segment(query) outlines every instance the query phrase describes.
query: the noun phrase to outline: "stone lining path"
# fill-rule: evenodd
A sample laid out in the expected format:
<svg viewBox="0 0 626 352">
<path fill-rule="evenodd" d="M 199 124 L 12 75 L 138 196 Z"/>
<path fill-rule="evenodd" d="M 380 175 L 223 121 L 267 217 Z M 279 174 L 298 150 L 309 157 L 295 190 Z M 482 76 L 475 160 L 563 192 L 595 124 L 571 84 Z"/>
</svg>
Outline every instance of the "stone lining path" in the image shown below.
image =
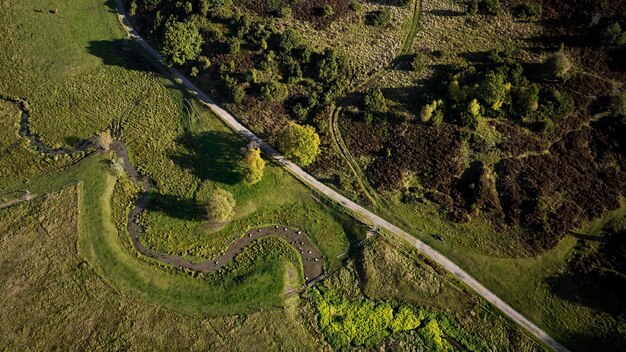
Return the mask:
<svg viewBox="0 0 626 352">
<path fill-rule="evenodd" d="M 292 228 L 278 225 L 268 227 L 252 229 L 236 241 L 223 253 L 217 257 L 200 263 L 193 263 L 180 256 L 164 254 L 146 247 L 140 241 L 141 227 L 136 223 L 137 216 L 145 210 L 150 200 L 151 191 L 155 188 L 149 177 L 141 177 L 130 161 L 125 143 L 115 139 L 110 147 L 117 155 L 125 172 L 133 181 L 143 184 L 143 189 L 128 217 L 127 228 L 135 249 L 142 254 L 173 266 L 184 268 L 204 273 L 212 273 L 223 267 L 246 247 L 256 240 L 265 237 L 277 237 L 285 240 L 298 251 L 302 259 L 305 278 L 307 284 L 322 276 L 324 271 L 322 254 L 309 240 L 303 232 Z M 30 141 L 30 146 L 41 153 L 57 155 L 66 154 L 70 155 L 82 152 L 88 152 L 93 143 L 90 139 L 83 141 L 76 149 L 52 149 L 44 145 L 39 137 L 30 130 L 28 106 L 24 101 L 16 100 L 20 105 L 22 112 L 19 134 Z M 27 194 L 21 197 L 0 204 L 0 209 L 6 207 L 35 198 L 33 194 Z"/>
</svg>

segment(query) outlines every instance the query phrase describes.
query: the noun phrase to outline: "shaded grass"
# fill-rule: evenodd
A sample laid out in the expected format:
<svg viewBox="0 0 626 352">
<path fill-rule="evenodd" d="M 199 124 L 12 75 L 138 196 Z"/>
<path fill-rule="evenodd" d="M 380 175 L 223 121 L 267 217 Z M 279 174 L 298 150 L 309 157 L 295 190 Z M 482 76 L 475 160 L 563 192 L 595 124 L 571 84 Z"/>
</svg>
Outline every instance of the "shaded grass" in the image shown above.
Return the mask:
<svg viewBox="0 0 626 352">
<path fill-rule="evenodd" d="M 205 319 L 181 315 L 156 305 L 153 298 L 146 300 L 137 298 L 136 292 L 115 292 L 79 254 L 76 247 L 77 242 L 84 242 L 84 237 L 99 237 L 100 233 L 89 233 L 77 236 L 82 217 L 94 214 L 100 208 L 97 201 L 93 207 L 80 207 L 80 202 L 92 198 L 87 188 L 91 182 L 74 185 L 31 202 L 0 211 L 0 326 L 0 346 L 8 350 L 25 349 L 46 350 L 58 347 L 74 350 L 170 350 L 173 345 L 186 350 L 204 350 L 216 348 L 226 350 L 274 350 L 279 349 L 313 351 L 321 348 L 303 327 L 298 318 L 281 310 L 270 309 L 241 316 Z M 158 270 L 145 270 L 145 263 L 137 267 L 137 286 L 158 287 L 158 291 L 174 294 L 179 291 L 178 301 L 193 306 L 190 295 L 175 287 L 165 288 L 174 275 Z M 283 271 L 279 263 L 255 265 L 260 274 L 240 280 L 243 286 L 258 281 L 275 280 L 276 270 Z M 229 299 L 239 299 L 244 294 L 257 293 L 235 288 Z M 210 304 L 209 296 L 199 293 L 195 299 L 205 299 L 195 305 Z M 125 258 L 131 262 L 138 260 L 132 256 L 111 255 L 110 260 Z M 87 161 L 78 172 L 88 174 L 87 169 L 95 166 Z M 201 290 L 211 290 L 202 279 L 196 279 Z M 96 185 L 105 186 L 107 177 L 97 177 Z M 181 281 L 188 288 L 190 279 Z"/>
</svg>

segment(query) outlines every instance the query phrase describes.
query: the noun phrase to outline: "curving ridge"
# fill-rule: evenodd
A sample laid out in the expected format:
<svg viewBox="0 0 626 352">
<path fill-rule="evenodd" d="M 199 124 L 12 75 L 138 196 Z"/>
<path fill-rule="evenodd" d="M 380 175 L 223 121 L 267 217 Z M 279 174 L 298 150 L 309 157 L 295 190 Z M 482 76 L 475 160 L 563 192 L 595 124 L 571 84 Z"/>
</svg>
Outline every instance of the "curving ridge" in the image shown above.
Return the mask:
<svg viewBox="0 0 626 352">
<path fill-rule="evenodd" d="M 497 308 L 512 320 L 554 350 L 559 351 L 568 351 L 568 349 L 493 293 L 452 261 L 425 243 L 354 202 L 325 185 L 303 170 L 297 165 L 287 159 L 237 121 L 234 116 L 219 106 L 178 70 L 167 65 L 162 56 L 147 43 L 132 26 L 127 16 L 121 0 L 116 0 L 119 20 L 129 37 L 133 39 L 160 63 L 168 68 L 174 80 L 183 85 L 203 103 L 212 110 L 235 131 L 250 141 L 258 143 L 263 151 L 297 178 L 314 190 L 320 193 L 353 212 L 356 217 L 368 222 L 376 228 L 384 229 L 388 232 L 406 241 L 443 267 Z"/>
<path fill-rule="evenodd" d="M 148 177 L 141 177 L 130 162 L 125 144 L 117 140 L 112 143 L 111 148 L 122 161 L 122 165 L 128 176 L 136 182 L 142 182 L 144 186 L 144 191 L 138 198 L 128 217 L 127 228 L 135 249 L 142 254 L 173 266 L 192 270 L 204 273 L 211 273 L 219 270 L 254 241 L 264 237 L 276 237 L 284 239 L 299 252 L 302 259 L 304 275 L 307 284 L 317 280 L 323 275 L 323 258 L 318 249 L 314 247 L 304 233 L 285 226 L 273 226 L 251 229 L 242 237 L 233 242 L 225 252 L 212 259 L 197 263 L 191 262 L 180 256 L 164 254 L 146 247 L 140 241 L 141 228 L 136 221 L 137 216 L 145 210 L 150 198 L 150 192 L 154 186 Z"/>
<path fill-rule="evenodd" d="M 143 183 L 144 189 L 136 201 L 135 206 L 128 215 L 127 228 L 135 249 L 142 254 L 173 266 L 184 268 L 204 273 L 211 273 L 220 269 L 253 242 L 264 237 L 277 237 L 285 240 L 298 251 L 302 259 L 306 284 L 310 284 L 322 278 L 324 273 L 322 254 L 309 240 L 303 232 L 295 230 L 289 227 L 277 226 L 251 229 L 242 237 L 234 241 L 226 251 L 215 258 L 198 263 L 191 262 L 180 256 L 163 254 L 144 246 L 139 239 L 141 230 L 136 221 L 137 216 L 145 210 L 150 198 L 150 192 L 154 187 L 149 177 L 141 177 L 130 161 L 125 143 L 115 139 L 110 147 L 122 162 L 122 166 L 127 175 L 134 181 L 138 183 Z M 19 134 L 30 141 L 30 146 L 39 152 L 52 155 L 70 155 L 88 151 L 93 144 L 92 139 L 86 139 L 77 147 L 73 149 L 53 149 L 46 146 L 38 135 L 31 132 L 28 106 L 24 100 L 18 99 L 10 100 L 19 104 L 22 111 Z M 0 203 L 0 209 L 34 199 L 36 195 L 28 193 L 18 198 Z"/>
</svg>

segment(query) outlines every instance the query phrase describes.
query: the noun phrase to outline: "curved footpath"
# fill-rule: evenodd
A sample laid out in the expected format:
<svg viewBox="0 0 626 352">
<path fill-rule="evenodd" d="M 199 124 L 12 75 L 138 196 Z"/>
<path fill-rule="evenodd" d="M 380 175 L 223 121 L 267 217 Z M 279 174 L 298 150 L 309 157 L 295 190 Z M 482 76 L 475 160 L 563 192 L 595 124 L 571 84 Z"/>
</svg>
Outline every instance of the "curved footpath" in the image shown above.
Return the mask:
<svg viewBox="0 0 626 352">
<path fill-rule="evenodd" d="M 146 247 L 140 241 L 141 228 L 136 221 L 138 215 L 144 211 L 150 199 L 150 191 L 154 188 L 151 181 L 147 176 L 142 179 L 130 162 L 125 144 L 117 140 L 112 143 L 111 148 L 122 161 L 122 165 L 127 175 L 136 182 L 142 182 L 145 190 L 138 198 L 128 217 L 127 228 L 133 244 L 137 251 L 144 255 L 174 266 L 188 269 L 204 273 L 212 273 L 223 267 L 246 247 L 256 240 L 265 237 L 276 237 L 284 239 L 299 252 L 302 259 L 305 280 L 307 284 L 323 275 L 323 261 L 321 253 L 313 246 L 304 233 L 285 226 L 273 226 L 251 229 L 242 237 L 234 241 L 226 251 L 212 259 L 197 263 L 191 262 L 180 256 L 164 254 Z"/>
<path fill-rule="evenodd" d="M 140 46 L 166 67 L 168 67 L 171 74 L 176 81 L 186 86 L 195 96 L 212 110 L 235 131 L 244 136 L 247 140 L 256 142 L 266 154 L 270 156 L 296 177 L 308 186 L 350 210 L 360 219 L 368 222 L 376 228 L 384 229 L 409 243 L 452 273 L 460 280 L 477 292 L 486 300 L 499 309 L 507 316 L 547 345 L 557 351 L 568 351 L 568 349 L 501 299 L 453 262 L 426 244 L 406 232 L 325 185 L 304 171 L 300 167 L 288 160 L 237 121 L 234 116 L 219 106 L 214 101 L 198 88 L 178 70 L 167 65 L 162 56 L 145 41 L 132 26 L 121 3 L 121 0 L 116 0 L 116 4 L 120 21 L 130 38 L 134 39 Z"/>
<path fill-rule="evenodd" d="M 323 277 L 323 257 L 317 248 L 313 245 L 302 231 L 298 231 L 288 227 L 278 226 L 251 229 L 242 237 L 234 241 L 226 251 L 215 258 L 198 263 L 191 262 L 180 256 L 163 254 L 146 247 L 140 241 L 141 228 L 136 221 L 138 215 L 144 211 L 150 199 L 151 192 L 154 187 L 149 177 L 141 177 L 130 161 L 125 143 L 115 139 L 110 146 L 121 160 L 124 171 L 135 183 L 143 183 L 143 189 L 128 217 L 127 228 L 135 249 L 142 254 L 173 266 L 184 268 L 204 273 L 211 273 L 219 270 L 254 241 L 264 237 L 277 237 L 285 240 L 298 251 L 301 257 L 306 284 L 311 284 Z M 19 134 L 30 141 L 30 146 L 39 152 L 52 155 L 69 155 L 89 151 L 93 144 L 93 139 L 85 139 L 76 149 L 52 149 L 46 146 L 38 135 L 31 132 L 28 105 L 22 100 L 11 100 L 19 104 L 22 111 Z M 37 198 L 34 194 L 27 193 L 20 197 L 0 203 L 0 209 Z"/>
</svg>

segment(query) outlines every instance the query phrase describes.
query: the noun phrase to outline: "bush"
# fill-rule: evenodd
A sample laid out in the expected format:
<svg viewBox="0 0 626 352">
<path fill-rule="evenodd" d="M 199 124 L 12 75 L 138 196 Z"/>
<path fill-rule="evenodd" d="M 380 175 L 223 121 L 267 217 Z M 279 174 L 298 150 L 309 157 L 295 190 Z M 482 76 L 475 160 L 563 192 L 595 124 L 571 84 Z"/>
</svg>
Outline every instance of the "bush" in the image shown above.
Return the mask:
<svg viewBox="0 0 626 352">
<path fill-rule="evenodd" d="M 105 150 L 109 150 L 113 142 L 113 139 L 109 131 L 103 131 L 96 136 L 95 139 L 94 143 L 96 147 Z"/>
<path fill-rule="evenodd" d="M 175 22 L 167 27 L 164 35 L 162 53 L 169 62 L 181 65 L 190 60 L 194 60 L 200 53 L 203 40 L 196 25 L 192 22 Z"/>
<path fill-rule="evenodd" d="M 618 45 L 622 46 L 626 44 L 626 32 L 623 32 L 621 27 L 619 23 L 615 22 L 606 27 L 601 34 L 602 41 L 610 45 Z"/>
<path fill-rule="evenodd" d="M 383 10 L 372 11 L 368 12 L 366 16 L 366 24 L 374 26 L 383 26 L 387 24 L 391 21 L 392 16 L 388 9 L 381 9 Z"/>
<path fill-rule="evenodd" d="M 332 16 L 334 13 L 334 11 L 331 5 L 326 4 L 323 8 L 323 16 L 328 17 Z"/>
<path fill-rule="evenodd" d="M 314 128 L 308 125 L 302 126 L 290 121 L 279 137 L 278 143 L 281 151 L 287 158 L 302 166 L 306 166 L 312 163 L 320 153 L 320 139 Z"/>
<path fill-rule="evenodd" d="M 619 116 L 626 116 L 626 89 L 616 96 L 612 98 L 611 106 L 611 110 L 614 115 Z"/>
<path fill-rule="evenodd" d="M 235 55 L 239 53 L 241 49 L 241 42 L 239 39 L 235 38 L 232 39 L 228 41 L 228 50 L 229 54 Z"/>
<path fill-rule="evenodd" d="M 205 56 L 199 56 L 197 60 L 198 63 L 201 70 L 208 70 L 211 66 L 211 62 L 209 58 Z"/>
<path fill-rule="evenodd" d="M 274 81 L 269 81 L 261 85 L 259 97 L 264 100 L 269 101 L 282 101 L 286 99 L 288 95 L 288 90 L 286 85 L 282 83 Z"/>
<path fill-rule="evenodd" d="M 483 2 L 486 13 L 492 15 L 496 15 L 499 13 L 500 9 L 500 4 L 499 0 L 486 0 Z"/>
<path fill-rule="evenodd" d="M 432 101 L 432 102 L 423 106 L 420 112 L 420 119 L 422 123 L 428 123 L 431 119 L 433 117 L 433 113 L 434 113 L 438 106 L 438 102 L 436 101 Z"/>
<path fill-rule="evenodd" d="M 227 221 L 231 219 L 234 214 L 234 208 L 236 203 L 231 193 L 221 188 L 217 188 L 210 196 L 206 208 L 207 216 L 210 222 L 215 223 L 222 223 Z"/>
<path fill-rule="evenodd" d="M 477 14 L 478 12 L 478 0 L 471 0 L 467 5 L 466 14 L 470 16 L 473 16 Z"/>
<path fill-rule="evenodd" d="M 428 58 L 426 54 L 422 52 L 419 52 L 414 55 L 413 59 L 412 64 L 413 71 L 417 73 L 421 72 L 426 68 L 427 64 Z"/>
<path fill-rule="evenodd" d="M 551 55 L 545 62 L 545 66 L 548 73 L 555 78 L 564 79 L 568 78 L 568 73 L 572 67 L 572 64 L 569 58 L 564 53 L 563 49 L 560 50 Z"/>
<path fill-rule="evenodd" d="M 478 90 L 479 98 L 487 104 L 493 111 L 499 111 L 503 104 L 507 93 L 505 82 L 505 78 L 503 74 L 489 71 L 481 83 Z"/>
<path fill-rule="evenodd" d="M 263 176 L 266 163 L 261 156 L 261 153 L 258 145 L 254 144 L 250 144 L 246 151 L 246 155 L 244 159 L 244 166 L 246 171 L 245 176 L 245 182 L 251 185 L 255 184 L 261 181 Z"/>
<path fill-rule="evenodd" d="M 349 5 L 350 10 L 357 12 L 360 12 L 362 8 L 362 4 L 357 0 L 352 0 Z"/>
<path fill-rule="evenodd" d="M 375 119 L 380 122 L 384 121 L 388 110 L 388 106 L 387 101 L 382 92 L 379 88 L 370 90 L 364 98 L 365 118 L 366 121 L 369 125 Z"/>
<path fill-rule="evenodd" d="M 542 8 L 541 4 L 533 2 L 526 3 L 519 5 L 516 9 L 516 17 L 522 20 L 527 21 L 535 20 L 540 16 L 542 12 Z"/>
</svg>

